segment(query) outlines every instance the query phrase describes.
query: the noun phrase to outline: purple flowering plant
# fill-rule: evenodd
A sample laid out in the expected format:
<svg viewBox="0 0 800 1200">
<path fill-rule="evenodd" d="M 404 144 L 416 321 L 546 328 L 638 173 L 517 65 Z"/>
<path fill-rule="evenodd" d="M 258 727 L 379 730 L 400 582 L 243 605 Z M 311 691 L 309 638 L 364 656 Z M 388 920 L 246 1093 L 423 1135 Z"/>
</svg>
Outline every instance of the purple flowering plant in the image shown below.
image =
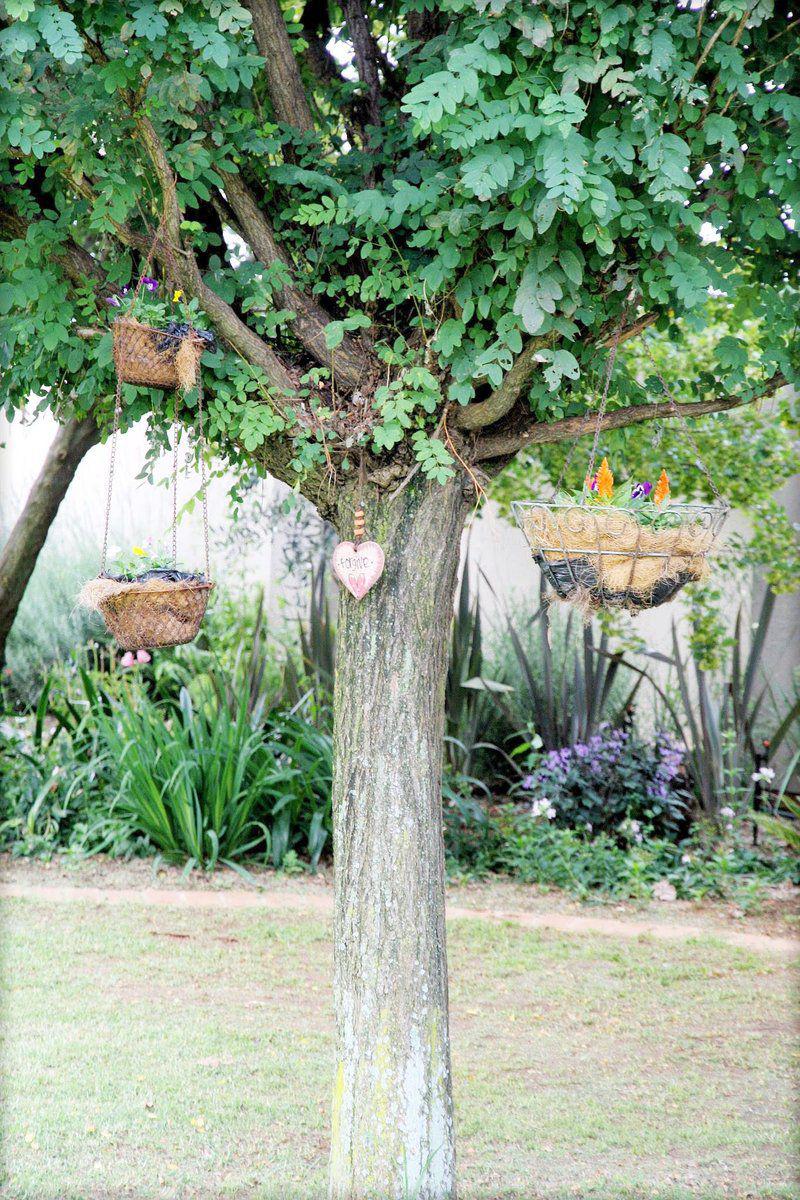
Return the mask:
<svg viewBox="0 0 800 1200">
<path fill-rule="evenodd" d="M 522 779 L 521 788 L 533 815 L 541 815 L 544 800 L 555 812 L 551 824 L 590 836 L 602 832 L 609 833 L 621 842 L 629 842 L 645 831 L 653 836 L 677 840 L 688 829 L 689 788 L 684 769 L 685 750 L 669 733 L 659 732 L 650 740 L 645 740 L 631 730 L 603 726 L 598 733 L 586 740 L 542 755 L 535 767 Z"/>
</svg>

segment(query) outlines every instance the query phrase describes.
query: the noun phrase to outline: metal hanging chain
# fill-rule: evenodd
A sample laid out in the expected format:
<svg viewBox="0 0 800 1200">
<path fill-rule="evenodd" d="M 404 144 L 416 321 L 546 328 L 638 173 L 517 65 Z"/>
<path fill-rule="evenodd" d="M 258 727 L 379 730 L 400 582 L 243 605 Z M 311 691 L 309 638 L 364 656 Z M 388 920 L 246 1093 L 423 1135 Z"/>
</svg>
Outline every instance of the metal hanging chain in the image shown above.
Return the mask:
<svg viewBox="0 0 800 1200">
<path fill-rule="evenodd" d="M 682 406 L 678 403 L 663 377 L 659 371 L 649 346 L 644 342 L 645 351 L 660 384 L 669 401 L 674 414 L 682 424 L 686 437 L 695 456 L 695 464 L 701 471 L 716 501 L 725 507 L 729 507 L 729 503 L 721 494 L 703 458 L 685 415 L 682 411 Z"/>
<path fill-rule="evenodd" d="M 594 475 L 597 453 L 612 375 L 619 346 L 621 334 L 627 313 L 627 307 L 622 312 L 607 360 L 605 372 L 604 385 L 600 403 L 597 413 L 593 443 L 589 460 L 588 477 L 591 481 Z"/>
<path fill-rule="evenodd" d="M 203 391 L 202 379 L 198 371 L 198 408 L 199 446 L 201 477 L 201 491 L 203 526 L 205 570 L 206 583 L 210 581 L 209 533 L 207 499 L 207 474 L 205 453 L 206 448 L 204 422 Z"/>
<path fill-rule="evenodd" d="M 113 482 L 118 439 L 122 410 L 121 381 L 117 379 L 115 394 L 115 403 L 110 457 L 107 484 L 107 491 L 100 571 L 100 577 L 105 576 L 106 572 L 110 518 Z"/>
<path fill-rule="evenodd" d="M 172 525 L 171 529 L 172 545 L 172 558 L 173 566 L 177 571 L 177 488 L 178 466 L 178 452 L 180 432 L 180 426 L 178 420 L 178 393 L 176 389 L 173 414 L 174 424 L 172 455 Z"/>
<path fill-rule="evenodd" d="M 604 415 L 611 378 L 622 331 L 628 310 L 626 306 L 621 315 L 620 321 L 615 333 L 605 368 L 603 392 L 597 414 L 594 438 L 588 473 L 590 479 L 594 473 L 594 467 L 601 428 L 602 419 Z M 556 493 L 560 492 L 565 476 L 579 442 L 591 418 L 591 410 L 587 410 L 562 466 L 556 485 Z"/>
</svg>

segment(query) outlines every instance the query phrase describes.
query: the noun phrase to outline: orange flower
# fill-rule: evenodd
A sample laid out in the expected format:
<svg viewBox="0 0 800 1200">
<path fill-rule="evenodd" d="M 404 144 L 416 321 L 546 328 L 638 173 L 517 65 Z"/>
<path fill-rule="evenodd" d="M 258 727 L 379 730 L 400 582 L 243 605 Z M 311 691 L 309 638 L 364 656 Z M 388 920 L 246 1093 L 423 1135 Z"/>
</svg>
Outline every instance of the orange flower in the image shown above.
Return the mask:
<svg viewBox="0 0 800 1200">
<path fill-rule="evenodd" d="M 657 506 L 668 500 L 670 496 L 670 489 L 669 480 L 666 471 L 662 469 L 653 494 L 653 501 Z"/>
<path fill-rule="evenodd" d="M 604 500 L 611 500 L 613 493 L 614 477 L 609 467 L 607 459 L 603 458 L 596 477 L 597 485 L 596 493 L 598 498 Z"/>
</svg>

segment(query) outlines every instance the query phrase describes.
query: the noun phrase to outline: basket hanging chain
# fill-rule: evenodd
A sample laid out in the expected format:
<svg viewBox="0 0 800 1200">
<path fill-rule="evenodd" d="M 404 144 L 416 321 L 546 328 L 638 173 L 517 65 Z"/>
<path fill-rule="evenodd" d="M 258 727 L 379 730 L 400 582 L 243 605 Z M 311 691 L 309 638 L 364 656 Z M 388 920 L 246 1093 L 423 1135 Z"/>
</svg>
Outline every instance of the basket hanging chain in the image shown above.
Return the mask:
<svg viewBox="0 0 800 1200">
<path fill-rule="evenodd" d="M 605 371 L 604 387 L 600 406 L 597 415 L 594 439 L 588 475 L 591 479 L 594 472 L 594 467 L 602 424 L 612 372 L 628 308 L 624 308 L 621 315 L 619 324 L 615 332 Z M 576 436 L 564 460 L 555 488 L 556 493 L 560 492 L 568 469 L 579 442 L 591 418 L 591 411 L 587 409 Z"/>
<path fill-rule="evenodd" d="M 199 372 L 197 385 L 198 395 L 199 455 L 200 459 L 202 512 L 204 544 L 205 572 L 206 581 L 210 581 L 209 527 L 208 522 L 207 491 L 207 477 L 205 432 L 204 425 L 203 388 L 201 374 Z"/>
<path fill-rule="evenodd" d="M 627 309 L 623 309 L 619 324 L 616 330 L 606 363 L 604 383 L 600 404 L 597 412 L 593 442 L 589 461 L 588 478 L 593 479 L 597 455 L 613 370 L 619 346 L 621 334 L 624 325 Z"/>
<path fill-rule="evenodd" d="M 715 499 L 725 507 L 729 507 L 728 503 L 720 492 L 708 468 L 703 459 L 695 438 L 690 428 L 689 423 L 674 395 L 659 371 L 649 346 L 644 342 L 645 351 L 664 393 L 667 397 L 674 414 L 681 423 L 688 442 L 695 456 L 697 466 L 703 475 Z"/>
<path fill-rule="evenodd" d="M 100 571 L 100 577 L 105 576 L 106 572 L 111 506 L 113 482 L 117 447 L 122 407 L 121 383 L 118 378 L 116 385 L 115 396 L 115 403 L 107 485 L 107 491 L 104 526 Z"/>
<path fill-rule="evenodd" d="M 176 187 L 174 176 L 170 176 L 168 187 L 171 194 L 166 197 L 163 211 L 150 245 L 141 271 L 137 279 L 128 315 L 133 317 L 143 285 L 144 279 L 148 277 L 159 241 L 163 241 L 163 251 L 167 277 L 173 276 L 173 284 L 179 283 L 173 247 L 167 235 L 167 215 L 168 207 L 175 195 Z M 181 288 L 181 305 L 188 324 L 190 318 L 188 303 Z M 178 247 L 178 254 L 182 252 Z"/>
<path fill-rule="evenodd" d="M 171 529 L 172 547 L 172 559 L 173 565 L 177 570 L 177 489 L 178 467 L 178 448 L 180 433 L 180 427 L 178 421 L 178 391 L 175 394 L 173 415 L 174 425 L 172 455 L 172 525 Z"/>
</svg>

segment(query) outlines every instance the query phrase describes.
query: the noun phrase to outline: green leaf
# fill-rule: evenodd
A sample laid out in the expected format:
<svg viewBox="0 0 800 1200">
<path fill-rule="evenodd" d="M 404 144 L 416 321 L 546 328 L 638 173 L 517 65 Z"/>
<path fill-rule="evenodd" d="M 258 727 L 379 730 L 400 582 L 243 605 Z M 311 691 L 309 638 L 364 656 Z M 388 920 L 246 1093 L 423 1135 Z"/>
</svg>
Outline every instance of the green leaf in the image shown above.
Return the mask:
<svg viewBox="0 0 800 1200">
<path fill-rule="evenodd" d="M 133 23 L 134 31 L 137 36 L 149 41 L 153 41 L 163 37 L 167 33 L 169 26 L 166 17 L 158 9 L 154 3 L 145 3 L 138 6 L 133 15 Z"/>
</svg>

